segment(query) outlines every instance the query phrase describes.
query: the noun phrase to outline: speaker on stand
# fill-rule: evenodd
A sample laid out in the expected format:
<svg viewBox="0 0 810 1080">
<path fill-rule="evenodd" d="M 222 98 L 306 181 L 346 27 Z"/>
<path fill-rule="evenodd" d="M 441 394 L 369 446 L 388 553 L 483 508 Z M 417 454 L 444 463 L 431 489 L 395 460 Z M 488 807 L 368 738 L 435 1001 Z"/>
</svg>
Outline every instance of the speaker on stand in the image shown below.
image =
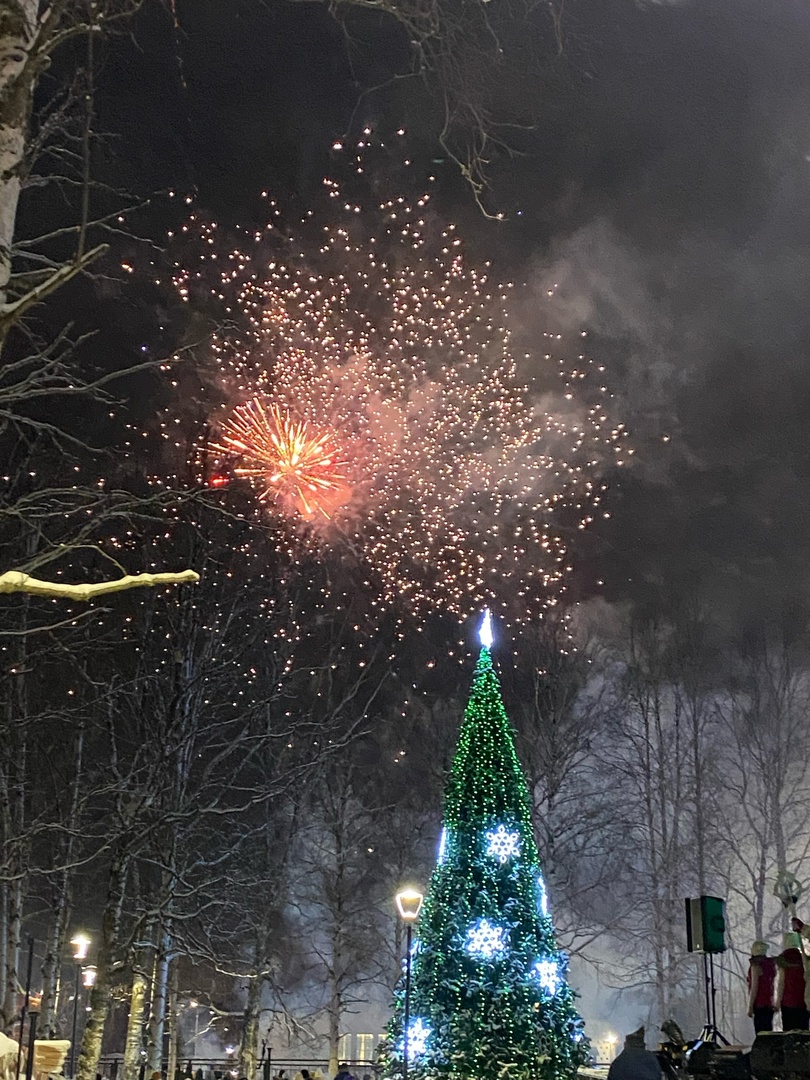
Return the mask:
<svg viewBox="0 0 810 1080">
<path fill-rule="evenodd" d="M 699 1039 L 699 1044 L 707 1043 L 729 1045 L 728 1040 L 722 1035 L 717 1027 L 716 1000 L 716 987 L 713 957 L 726 950 L 725 933 L 726 928 L 725 913 L 725 901 L 718 897 L 701 896 L 685 900 L 687 943 L 687 951 L 702 953 L 703 960 L 706 1013 L 706 1022 Z"/>
</svg>

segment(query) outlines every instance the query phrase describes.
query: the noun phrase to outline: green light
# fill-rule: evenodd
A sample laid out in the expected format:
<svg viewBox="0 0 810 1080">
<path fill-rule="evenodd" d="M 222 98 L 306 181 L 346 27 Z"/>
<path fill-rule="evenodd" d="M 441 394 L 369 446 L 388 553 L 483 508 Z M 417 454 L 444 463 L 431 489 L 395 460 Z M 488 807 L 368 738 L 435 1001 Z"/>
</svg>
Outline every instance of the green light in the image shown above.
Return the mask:
<svg viewBox="0 0 810 1080">
<path fill-rule="evenodd" d="M 572 1080 L 588 1055 L 587 1040 L 574 1041 L 582 1027 L 566 977 L 565 957 L 559 952 L 546 910 L 539 859 L 533 833 L 530 794 L 518 756 L 489 649 L 485 645 L 480 654 L 445 793 L 444 824 L 446 841 L 431 881 L 418 927 L 419 947 L 412 966 L 411 1015 L 422 1017 L 432 1032 L 418 1061 L 409 1062 L 409 1074 L 416 1080 L 450 1077 L 460 1080 L 501 1080 L 506 1062 L 510 1080 Z M 505 947 L 483 957 L 468 949 L 470 927 L 502 927 Z M 389 1031 L 391 1048 L 400 1044 L 402 1036 L 402 988 Z M 560 981 L 553 995 L 537 976 L 554 965 Z M 387 1076 L 401 1075 L 402 1061 L 392 1048 L 387 1063 Z M 493 834 L 509 839 L 493 847 Z"/>
</svg>

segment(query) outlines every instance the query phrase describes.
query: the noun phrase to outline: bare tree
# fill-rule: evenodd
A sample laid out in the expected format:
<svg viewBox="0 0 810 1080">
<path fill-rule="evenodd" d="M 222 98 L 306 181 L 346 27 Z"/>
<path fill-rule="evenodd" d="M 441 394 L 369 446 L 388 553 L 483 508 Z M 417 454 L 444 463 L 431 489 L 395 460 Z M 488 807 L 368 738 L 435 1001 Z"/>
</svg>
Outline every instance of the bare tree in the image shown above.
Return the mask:
<svg viewBox="0 0 810 1080">
<path fill-rule="evenodd" d="M 730 894 L 757 938 L 784 927 L 787 915 L 770 895 L 777 875 L 787 871 L 801 875 L 806 866 L 809 851 L 805 819 L 810 801 L 810 724 L 807 717 L 810 704 L 810 659 L 804 633 L 795 634 L 758 632 L 739 643 L 730 671 L 730 691 L 720 710 L 727 739 L 723 763 L 725 796 L 722 806 L 726 829 Z"/>
<path fill-rule="evenodd" d="M 593 673 L 599 657 L 596 645 L 581 634 L 578 641 L 568 618 L 550 617 L 521 637 L 520 649 L 512 667 L 505 672 L 505 691 L 518 736 L 518 749 L 528 773 L 534 804 L 534 819 L 543 872 L 554 901 L 555 923 L 566 937 L 569 948 L 577 951 L 592 941 L 600 929 L 595 922 L 591 897 L 601 891 L 612 876 L 611 816 L 614 808 L 601 760 L 606 716 L 606 690 L 602 672 Z"/>
<path fill-rule="evenodd" d="M 612 920 L 614 929 L 630 947 L 630 957 L 622 977 L 626 984 L 652 987 L 656 997 L 656 1014 L 660 1020 L 672 1015 L 683 957 L 679 917 L 685 893 L 686 857 L 694 839 L 688 826 L 691 791 L 685 765 L 689 741 L 672 687 L 670 660 L 671 628 L 653 620 L 630 625 L 621 661 L 621 695 L 612 718 L 612 748 L 608 760 L 616 793 L 615 814 L 625 839 L 617 857 L 617 884 L 611 892 L 611 904 L 619 910 Z"/>
<path fill-rule="evenodd" d="M 374 856 L 379 825 L 370 807 L 366 806 L 353 781 L 353 769 L 345 765 L 317 778 L 308 801 L 308 826 L 299 841 L 296 863 L 303 868 L 295 892 L 296 908 L 310 943 L 316 985 L 324 995 L 321 1006 L 326 1020 L 330 1073 L 337 1070 L 340 1040 L 347 1017 L 369 992 L 369 984 L 384 979 L 379 963 L 382 928 L 379 888 Z"/>
<path fill-rule="evenodd" d="M 0 555 L 13 569 L 0 566 L 0 594 L 17 593 L 85 600 L 100 593 L 163 584 L 169 579 L 129 575 L 106 553 L 105 560 L 119 572 L 116 582 L 88 581 L 81 587 L 67 581 L 48 581 L 34 575 L 48 564 L 63 563 L 92 545 L 101 553 L 99 540 L 108 524 L 112 503 L 126 514 L 147 505 L 128 493 L 113 494 L 81 482 L 65 482 L 65 461 L 87 460 L 93 449 L 70 413 L 70 402 L 81 398 L 89 409 L 110 403 L 109 388 L 122 370 L 91 374 L 80 358 L 69 326 L 49 336 L 31 320 L 43 302 L 87 272 L 107 251 L 106 243 L 91 244 L 91 236 L 118 229 L 122 204 L 96 212 L 91 195 L 98 188 L 92 177 L 94 91 L 93 82 L 95 41 L 138 9 L 143 0 L 9 0 L 0 13 L 0 359 L 0 445 L 9 475 L 0 500 Z M 35 115 L 33 107 L 40 80 L 57 50 L 74 48 L 83 42 L 83 64 L 74 78 L 68 77 Z M 24 202 L 32 202 L 28 216 L 40 223 L 33 200 L 57 186 L 68 208 L 68 218 L 37 236 L 23 236 Z M 183 575 L 173 581 L 196 580 L 195 576 Z"/>
<path fill-rule="evenodd" d="M 129 995 L 127 1025 L 122 1064 L 122 1080 L 137 1080 L 144 1047 L 144 1022 L 149 982 L 148 960 L 152 933 L 152 926 L 147 923 L 141 940 L 132 942 L 130 965 L 131 969 L 131 981 Z"/>
<path fill-rule="evenodd" d="M 142 0 L 10 0 L 4 6 L 0 23 L 0 352 L 10 329 L 33 307 L 78 274 L 103 253 L 104 247 L 87 248 L 89 218 L 89 161 L 92 115 L 92 43 L 106 28 L 135 12 Z M 36 125 L 32 124 L 35 92 L 56 51 L 75 39 L 84 39 L 87 45 L 83 77 L 74 97 L 79 116 L 77 166 L 81 184 L 78 221 L 62 231 L 74 237 L 75 247 L 71 257 L 57 265 L 39 253 L 42 244 L 53 236 L 22 240 L 18 233 L 18 208 L 35 166 L 55 134 L 56 118 L 63 120 L 68 111 L 64 99 Z M 15 268 L 15 260 L 22 264 L 19 273 Z"/>
<path fill-rule="evenodd" d="M 376 29 L 377 23 L 399 29 L 406 59 L 400 70 L 392 73 L 392 80 L 409 76 L 424 83 L 423 113 L 435 112 L 439 143 L 471 187 L 480 208 L 484 211 L 493 160 L 519 152 L 521 133 L 530 129 L 537 120 L 537 107 L 564 47 L 564 2 L 553 0 L 540 4 L 513 0 L 494 6 L 483 0 L 466 3 L 458 0 L 340 0 L 329 7 L 342 22 L 351 44 L 355 27 Z"/>
</svg>

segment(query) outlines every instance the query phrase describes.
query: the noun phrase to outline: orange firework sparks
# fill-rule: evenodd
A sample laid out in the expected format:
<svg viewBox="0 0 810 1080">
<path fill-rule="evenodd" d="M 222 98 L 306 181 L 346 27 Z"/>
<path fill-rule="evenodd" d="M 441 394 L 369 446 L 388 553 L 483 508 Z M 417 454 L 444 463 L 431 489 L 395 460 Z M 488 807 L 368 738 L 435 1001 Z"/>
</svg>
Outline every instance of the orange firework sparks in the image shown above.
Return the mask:
<svg viewBox="0 0 810 1080">
<path fill-rule="evenodd" d="M 235 408 L 234 414 L 222 425 L 221 443 L 213 448 L 242 462 L 234 468 L 234 474 L 262 484 L 261 499 L 271 498 L 309 519 L 318 516 L 329 518 L 349 495 L 348 479 L 344 471 L 347 462 L 341 459 L 340 448 L 332 431 L 317 431 L 306 421 L 294 418 L 290 412 L 273 403 L 266 404 L 257 398 Z"/>
<path fill-rule="evenodd" d="M 491 265 L 472 262 L 456 229 L 431 210 L 431 190 L 407 185 L 410 194 L 381 194 L 376 180 L 365 184 L 369 131 L 351 156 L 353 198 L 334 180 L 324 181 L 324 205 L 305 215 L 288 236 L 275 205 L 266 228 L 237 231 L 238 243 L 219 234 L 216 226 L 192 216 L 188 228 L 199 233 L 200 255 L 189 265 L 177 266 L 174 281 L 182 300 L 191 303 L 201 288 L 223 305 L 227 319 L 211 341 L 212 365 L 221 404 L 241 402 L 223 427 L 215 468 L 231 460 L 235 475 L 250 479 L 280 525 L 291 522 L 296 544 L 302 538 L 316 550 L 349 552 L 360 560 L 384 602 L 405 603 L 418 615 L 441 609 L 464 618 L 485 605 L 516 622 L 533 620 L 565 599 L 578 534 L 611 513 L 605 504 L 609 475 L 633 455 L 624 423 L 616 423 L 605 367 L 589 354 L 584 328 L 564 347 L 562 334 L 538 326 L 515 284 L 498 280 Z M 519 354 L 513 340 L 512 322 L 527 351 Z"/>
</svg>

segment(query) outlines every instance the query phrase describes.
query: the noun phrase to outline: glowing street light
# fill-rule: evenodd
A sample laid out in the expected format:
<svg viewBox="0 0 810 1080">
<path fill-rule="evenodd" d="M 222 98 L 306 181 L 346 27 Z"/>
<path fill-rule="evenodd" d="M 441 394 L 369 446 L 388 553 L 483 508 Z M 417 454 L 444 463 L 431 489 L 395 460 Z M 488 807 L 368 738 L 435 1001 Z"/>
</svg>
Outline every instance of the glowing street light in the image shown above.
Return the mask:
<svg viewBox="0 0 810 1080">
<path fill-rule="evenodd" d="M 73 959 L 77 962 L 81 961 L 87 958 L 88 953 L 91 942 L 88 936 L 82 933 L 78 933 L 71 939 L 70 943 L 73 947 Z"/>
<path fill-rule="evenodd" d="M 409 1056 L 410 998 L 412 938 L 413 926 L 419 915 L 424 898 L 423 894 L 416 889 L 410 888 L 398 893 L 395 898 L 398 911 L 406 926 L 406 976 L 404 1002 L 403 1059 L 403 1080 L 408 1080 Z"/>
<path fill-rule="evenodd" d="M 423 894 L 414 889 L 407 889 L 399 892 L 396 896 L 396 904 L 400 917 L 410 926 L 418 918 L 424 898 Z"/>
<path fill-rule="evenodd" d="M 196 1053 L 199 1033 L 200 1011 L 201 1006 L 199 1000 L 195 998 L 191 998 L 188 1002 L 188 1009 L 193 1010 L 194 1024 L 194 1028 L 192 1037 L 189 1041 L 191 1049 L 191 1055 L 192 1059 L 196 1057 Z"/>
<path fill-rule="evenodd" d="M 91 967 L 83 968 L 82 961 L 86 959 L 91 943 L 90 938 L 83 933 L 77 933 L 70 941 L 73 951 L 73 959 L 75 963 L 75 979 L 70 1060 L 70 1076 L 74 1078 L 76 1073 L 77 1053 L 78 1006 L 83 980 L 83 970 L 89 972 Z M 85 986 L 92 986 L 95 982 L 96 968 L 92 966 L 92 975 L 90 983 L 84 982 Z"/>
<path fill-rule="evenodd" d="M 95 983 L 97 974 L 97 968 L 93 965 L 87 965 L 82 970 L 82 982 L 84 987 L 89 989 L 93 987 Z"/>
</svg>

